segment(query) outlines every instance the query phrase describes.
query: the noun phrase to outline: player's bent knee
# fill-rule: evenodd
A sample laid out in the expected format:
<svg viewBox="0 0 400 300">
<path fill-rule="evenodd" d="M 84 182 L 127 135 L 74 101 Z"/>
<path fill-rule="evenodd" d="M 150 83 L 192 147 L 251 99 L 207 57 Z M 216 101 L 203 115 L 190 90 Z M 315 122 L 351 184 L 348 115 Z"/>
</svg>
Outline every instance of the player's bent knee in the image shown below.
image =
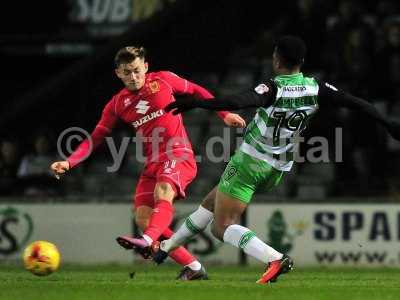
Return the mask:
<svg viewBox="0 0 400 300">
<path fill-rule="evenodd" d="M 217 217 L 213 222 L 211 227 L 211 231 L 214 236 L 222 241 L 225 232 L 228 227 L 234 224 L 237 224 L 234 217 Z"/>
<path fill-rule="evenodd" d="M 223 241 L 223 237 L 226 229 L 227 227 L 219 225 L 218 223 L 214 222 L 213 221 L 211 228 L 211 232 L 215 238 L 219 239 L 219 240 Z"/>
</svg>

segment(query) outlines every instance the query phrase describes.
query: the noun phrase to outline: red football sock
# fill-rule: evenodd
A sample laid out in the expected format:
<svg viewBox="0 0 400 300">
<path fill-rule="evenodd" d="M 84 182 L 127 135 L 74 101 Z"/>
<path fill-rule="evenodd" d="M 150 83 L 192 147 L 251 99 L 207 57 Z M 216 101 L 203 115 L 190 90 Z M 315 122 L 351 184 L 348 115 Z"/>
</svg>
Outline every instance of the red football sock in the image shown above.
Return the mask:
<svg viewBox="0 0 400 300">
<path fill-rule="evenodd" d="M 166 200 L 160 199 L 156 204 L 154 208 L 153 212 L 150 218 L 149 224 L 147 228 L 144 233 L 146 235 L 150 237 L 154 241 L 158 240 L 162 233 L 168 228 L 172 221 L 173 217 L 174 209 L 171 203 Z"/>
<path fill-rule="evenodd" d="M 186 249 L 181 246 L 176 249 L 170 252 L 169 255 L 174 261 L 183 266 L 185 266 L 191 263 L 197 259 Z M 167 228 L 163 233 L 162 236 L 166 238 L 170 238 L 173 234 L 174 233 L 171 229 Z"/>
</svg>

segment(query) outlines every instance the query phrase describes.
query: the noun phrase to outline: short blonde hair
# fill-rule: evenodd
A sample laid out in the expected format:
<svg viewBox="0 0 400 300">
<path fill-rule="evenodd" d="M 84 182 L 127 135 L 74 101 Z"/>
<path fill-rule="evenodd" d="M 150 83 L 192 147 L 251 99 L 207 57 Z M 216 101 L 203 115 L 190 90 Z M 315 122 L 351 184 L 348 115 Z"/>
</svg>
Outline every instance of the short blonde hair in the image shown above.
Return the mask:
<svg viewBox="0 0 400 300">
<path fill-rule="evenodd" d="M 122 64 L 126 64 L 131 62 L 137 58 L 138 57 L 142 59 L 146 58 L 145 57 L 146 51 L 144 47 L 128 46 L 125 47 L 120 49 L 117 53 L 114 59 L 115 67 L 117 68 Z"/>
</svg>

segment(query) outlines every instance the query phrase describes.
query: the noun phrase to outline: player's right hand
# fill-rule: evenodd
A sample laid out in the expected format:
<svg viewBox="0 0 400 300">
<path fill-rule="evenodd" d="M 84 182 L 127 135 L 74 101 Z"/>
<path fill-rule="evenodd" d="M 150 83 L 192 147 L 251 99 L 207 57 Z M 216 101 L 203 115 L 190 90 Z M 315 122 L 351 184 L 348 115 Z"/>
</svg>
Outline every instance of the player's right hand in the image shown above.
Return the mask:
<svg viewBox="0 0 400 300">
<path fill-rule="evenodd" d="M 59 161 L 52 163 L 50 167 L 53 172 L 54 172 L 54 176 L 58 179 L 60 179 L 61 175 L 66 173 L 70 168 L 69 162 L 67 161 Z"/>
</svg>

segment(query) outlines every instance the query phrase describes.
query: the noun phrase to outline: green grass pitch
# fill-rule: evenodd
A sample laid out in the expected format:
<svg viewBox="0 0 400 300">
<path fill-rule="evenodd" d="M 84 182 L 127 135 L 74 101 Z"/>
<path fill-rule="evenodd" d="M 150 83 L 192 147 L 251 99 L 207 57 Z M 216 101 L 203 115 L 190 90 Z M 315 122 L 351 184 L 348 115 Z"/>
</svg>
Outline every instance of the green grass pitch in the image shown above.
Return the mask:
<svg viewBox="0 0 400 300">
<path fill-rule="evenodd" d="M 178 266 L 169 265 L 155 266 L 151 265 L 113 266 L 64 266 L 57 272 L 47 277 L 37 277 L 26 271 L 21 267 L 0 265 L 0 299 L 43 300 L 50 299 L 55 300 L 62 299 L 69 300 L 78 299 L 87 300 L 94 299 L 98 300 L 103 299 L 117 300 L 122 299 L 155 299 L 159 300 L 166 299 L 180 300 L 239 299 L 253 300 L 260 299 L 271 299 L 275 300 L 284 299 L 298 300 L 305 299 L 324 299 L 328 300 L 341 299 L 380 299 L 400 299 L 400 270 L 392 268 L 383 269 L 325 268 L 297 268 L 290 273 L 280 277 L 277 283 L 266 285 L 259 285 L 254 282 L 262 272 L 262 267 L 240 267 L 208 266 L 210 280 L 206 281 L 181 282 L 174 279 L 179 270 Z M 128 275 L 132 272 L 136 272 L 133 278 Z"/>
</svg>

